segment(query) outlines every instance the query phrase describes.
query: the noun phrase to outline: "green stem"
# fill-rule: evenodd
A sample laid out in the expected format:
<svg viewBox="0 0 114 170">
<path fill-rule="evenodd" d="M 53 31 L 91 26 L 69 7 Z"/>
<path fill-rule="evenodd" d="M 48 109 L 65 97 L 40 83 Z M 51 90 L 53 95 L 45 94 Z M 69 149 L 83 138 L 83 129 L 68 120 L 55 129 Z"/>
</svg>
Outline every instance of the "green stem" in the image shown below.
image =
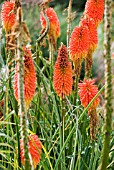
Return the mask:
<svg viewBox="0 0 114 170">
<path fill-rule="evenodd" d="M 71 27 L 72 15 L 71 10 L 72 12 L 72 4 L 73 0 L 69 0 L 68 13 L 67 26 L 67 47 L 68 49 L 70 36 L 71 31 Z"/>
<path fill-rule="evenodd" d="M 36 40 L 36 63 L 39 67 L 40 63 L 40 58 L 39 60 L 40 50 L 39 44 Z M 41 82 L 39 74 L 37 74 L 37 84 L 39 87 L 40 84 L 40 80 Z"/>
<path fill-rule="evenodd" d="M 70 165 L 70 170 L 74 170 L 74 166 L 76 157 L 76 147 L 78 139 L 78 128 L 76 128 L 76 132 L 74 146 L 73 157 L 72 157 Z M 73 140 L 73 137 L 70 138 Z M 77 126 L 78 126 L 78 125 L 77 124 Z M 73 127 L 73 126 L 72 125 L 72 127 Z M 71 142 L 72 142 L 72 141 L 71 140 Z"/>
<path fill-rule="evenodd" d="M 5 99 L 5 106 L 6 118 L 8 116 L 8 112 L 9 108 L 8 105 L 9 91 L 9 73 L 8 75 L 8 81 L 6 85 Z M 7 136 L 10 136 L 10 135 L 9 132 L 10 134 L 9 128 L 9 124 L 7 124 L 6 127 L 7 132 Z M 7 143 L 9 143 L 9 138 L 7 137 Z M 9 146 L 7 149 L 10 151 L 10 150 Z M 10 154 L 7 155 L 10 157 Z M 9 169 L 9 165 L 8 163 L 8 167 Z M 9 123 L 9 118 L 8 121 Z"/>
<path fill-rule="evenodd" d="M 9 80 L 7 83 L 5 95 L 5 108 L 6 116 L 8 116 L 8 96 L 9 84 Z"/>
<path fill-rule="evenodd" d="M 102 161 L 101 165 L 100 170 L 106 170 L 107 168 L 108 163 L 109 159 L 110 145 L 111 134 L 112 118 L 112 111 L 113 113 L 112 104 L 112 81 L 111 64 L 111 36 L 112 38 L 111 31 L 112 13 L 111 14 L 112 0 L 105 0 L 105 5 L 104 22 L 104 48 L 105 66 L 105 99 L 105 111 L 106 115 L 105 130 L 104 143 L 102 157 Z"/>
<path fill-rule="evenodd" d="M 53 54 L 54 56 L 54 51 L 52 42 L 49 42 L 49 54 L 50 68 L 50 79 L 52 79 L 53 71 L 54 62 L 53 59 L 54 61 Z"/>
<path fill-rule="evenodd" d="M 74 102 L 73 100 L 74 107 L 76 105 L 77 107 L 78 103 L 78 99 L 77 101 L 78 97 L 78 83 L 79 79 L 75 74 L 74 87 Z M 73 137 L 74 136 L 71 136 L 69 149 L 69 153 L 71 156 L 72 153 L 72 149 L 74 144 Z M 69 167 L 72 168 L 75 156 L 74 154 L 71 162 L 72 165 Z M 73 128 L 74 122 L 74 120 L 71 125 L 71 130 Z M 74 147 L 74 153 L 75 151 L 76 147 L 75 149 Z M 76 144 L 76 143 L 75 142 L 75 144 Z M 71 169 L 70 168 L 70 170 L 71 170 Z"/>
<path fill-rule="evenodd" d="M 80 77 L 81 67 L 82 60 L 78 59 L 77 60 L 74 64 L 74 77 L 75 75 L 74 80 L 74 105 L 78 105 L 77 98 L 78 100 L 78 82 Z"/>
<path fill-rule="evenodd" d="M 21 167 L 20 153 L 20 141 L 19 140 L 20 136 L 19 129 L 19 125 L 18 116 L 16 114 L 15 116 L 16 128 L 17 138 L 18 152 L 18 157 L 17 155 L 18 159 L 18 166 Z"/>
<path fill-rule="evenodd" d="M 62 148 L 64 145 L 65 138 L 64 140 L 65 136 L 64 134 L 65 128 L 65 102 L 63 98 L 62 101 Z M 65 148 L 63 151 L 63 168 L 60 170 L 65 170 Z M 61 163 L 61 165 L 62 165 L 62 164 Z"/>
<path fill-rule="evenodd" d="M 75 76 L 74 85 L 74 102 L 73 102 L 75 107 L 75 104 L 77 107 L 78 103 L 77 101 L 78 97 L 78 86 L 79 78 L 76 74 Z"/>
<path fill-rule="evenodd" d="M 74 75 L 75 73 L 74 78 L 74 101 L 73 102 L 74 106 L 78 106 L 78 99 L 77 101 L 78 97 L 78 84 L 80 75 L 81 65 L 80 61 L 78 61 L 77 64 L 74 65 Z M 73 144 L 73 135 L 70 140 L 69 154 L 73 154 L 70 152 L 72 152 Z M 72 122 L 71 126 L 71 130 L 73 128 L 74 122 Z"/>
</svg>

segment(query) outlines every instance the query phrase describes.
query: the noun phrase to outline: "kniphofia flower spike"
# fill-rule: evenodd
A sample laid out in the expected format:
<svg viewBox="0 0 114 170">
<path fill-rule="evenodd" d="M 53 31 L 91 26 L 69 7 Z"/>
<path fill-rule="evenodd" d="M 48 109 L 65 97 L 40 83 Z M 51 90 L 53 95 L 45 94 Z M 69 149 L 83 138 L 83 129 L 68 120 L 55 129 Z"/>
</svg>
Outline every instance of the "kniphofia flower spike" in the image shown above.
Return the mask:
<svg viewBox="0 0 114 170">
<path fill-rule="evenodd" d="M 56 50 L 56 44 L 57 40 L 60 35 L 60 23 L 56 13 L 53 8 L 50 7 L 50 8 L 45 9 L 46 16 L 48 17 L 50 25 L 48 33 L 48 39 L 50 43 L 51 41 L 53 45 Z M 46 28 L 46 21 L 44 17 L 43 13 L 41 10 L 40 19 L 42 27 L 42 31 L 43 33 Z"/>
<path fill-rule="evenodd" d="M 63 100 L 63 98 L 71 93 L 72 89 L 73 80 L 72 79 L 72 68 L 71 63 L 68 59 L 68 55 L 66 46 L 62 44 L 61 45 L 61 46 L 58 51 L 58 55 L 57 60 L 54 67 L 54 74 L 53 78 L 54 88 L 58 96 L 60 96 Z"/>
<path fill-rule="evenodd" d="M 98 92 L 98 89 L 97 85 L 93 84 L 96 82 L 94 80 L 90 79 L 88 80 L 86 79 L 85 78 L 83 82 L 78 84 L 79 90 L 78 94 L 79 94 L 82 106 L 85 108 L 87 107 L 87 106 L 95 96 Z M 89 109 L 92 108 L 96 108 L 98 106 L 99 102 L 99 97 L 97 97 L 90 107 Z"/>
<path fill-rule="evenodd" d="M 39 163 L 41 158 L 42 148 L 40 140 L 39 140 L 37 135 L 33 134 L 29 136 L 28 139 L 29 152 L 31 156 L 34 167 L 34 170 L 38 164 Z M 25 164 L 24 155 L 24 143 L 22 138 L 20 141 L 20 153 L 21 161 L 23 165 Z"/>
<path fill-rule="evenodd" d="M 80 76 L 81 66 L 82 60 L 86 58 L 88 52 L 89 44 L 89 32 L 87 26 L 83 26 L 79 25 L 81 26 L 76 26 L 73 31 L 70 38 L 69 45 L 69 52 L 70 58 L 73 62 L 74 66 L 74 72 L 78 78 Z"/>
<path fill-rule="evenodd" d="M 15 3 L 13 2 L 5 1 L 3 5 L 2 4 L 1 17 L 2 23 L 4 28 L 7 33 L 10 33 L 13 26 L 15 22 L 16 16 L 14 12 Z"/>
<path fill-rule="evenodd" d="M 25 99 L 26 109 L 28 109 L 31 101 L 35 93 L 36 85 L 36 74 L 34 65 L 32 57 L 32 53 L 31 53 L 30 49 L 29 49 L 26 47 L 23 48 L 24 54 L 24 95 Z M 19 64 L 17 63 L 15 71 L 14 80 L 14 93 L 15 97 L 17 100 L 18 102 L 19 98 L 18 94 L 19 84 L 19 77 L 18 79 L 19 75 Z"/>
<path fill-rule="evenodd" d="M 89 33 L 89 46 L 87 55 L 85 61 L 85 72 L 86 78 L 90 78 L 92 73 L 92 55 L 96 48 L 97 47 L 98 39 L 97 29 L 93 19 L 86 15 L 87 16 L 84 16 L 81 20 L 80 24 L 83 26 L 87 26 Z"/>
<path fill-rule="evenodd" d="M 98 87 L 94 84 L 95 82 L 94 80 L 90 79 L 89 80 L 85 79 L 84 80 L 81 84 L 80 82 L 78 86 L 79 88 L 79 94 L 82 106 L 85 108 L 87 107 L 87 106 L 95 96 L 98 92 Z M 98 118 L 97 119 L 96 107 L 98 106 L 100 99 L 99 101 L 99 97 L 97 97 L 91 105 L 88 110 L 88 114 L 90 117 L 90 134 L 92 141 L 95 137 L 95 133 L 96 133 Z"/>
<path fill-rule="evenodd" d="M 87 0 L 85 7 L 84 15 L 88 15 L 91 19 L 92 17 L 94 21 L 96 26 L 98 26 L 102 20 L 103 15 L 104 11 L 104 0 Z"/>
<path fill-rule="evenodd" d="M 98 36 L 96 26 L 93 19 L 88 16 L 85 16 L 85 17 L 81 19 L 80 25 L 85 26 L 87 26 L 89 33 L 89 46 L 88 51 L 91 52 L 89 51 L 93 52 L 96 48 L 98 43 Z"/>
<path fill-rule="evenodd" d="M 79 59 L 81 60 L 87 56 L 88 49 L 89 45 L 89 32 L 87 26 L 76 26 L 73 31 L 71 35 L 71 36 L 69 44 L 69 51 L 71 60 L 75 63 Z"/>
</svg>

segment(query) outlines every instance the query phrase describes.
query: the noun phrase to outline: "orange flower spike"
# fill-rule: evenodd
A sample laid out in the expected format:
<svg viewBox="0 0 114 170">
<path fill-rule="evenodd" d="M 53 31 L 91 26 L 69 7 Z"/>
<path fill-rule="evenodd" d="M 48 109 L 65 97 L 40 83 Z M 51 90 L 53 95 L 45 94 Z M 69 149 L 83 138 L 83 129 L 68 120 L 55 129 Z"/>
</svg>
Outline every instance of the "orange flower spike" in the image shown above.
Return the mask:
<svg viewBox="0 0 114 170">
<path fill-rule="evenodd" d="M 89 45 L 89 31 L 87 27 L 88 26 L 76 26 L 73 31 L 71 35 L 71 37 L 69 43 L 69 52 L 71 60 L 75 63 L 78 61 L 76 60 L 81 60 L 87 56 Z"/>
<path fill-rule="evenodd" d="M 70 94 L 72 90 L 72 86 L 73 82 L 72 77 L 72 68 L 71 63 L 68 59 L 68 55 L 66 46 L 62 44 L 58 51 L 58 57 L 54 67 L 54 74 L 53 78 L 54 88 L 58 96 L 62 98 L 62 100 L 65 96 L 70 95 Z"/>
<path fill-rule="evenodd" d="M 91 18 L 93 18 L 94 21 L 96 26 L 98 26 L 102 20 L 103 15 L 104 11 L 104 0 L 87 0 L 85 7 L 84 15 L 88 14 L 87 15 Z"/>
<path fill-rule="evenodd" d="M 32 54 L 30 50 L 25 47 L 23 48 L 24 52 L 24 95 L 25 99 L 26 109 L 28 109 L 31 101 L 35 93 L 36 85 L 36 74 L 34 64 L 32 58 Z M 19 98 L 18 95 L 18 78 L 19 72 L 18 74 L 19 66 L 17 63 L 16 68 L 16 69 L 14 77 L 14 93 L 15 97 L 17 100 L 17 102 Z"/>
<path fill-rule="evenodd" d="M 82 18 L 81 21 L 81 25 L 87 26 L 89 31 L 89 50 L 87 50 L 92 52 L 96 49 L 98 42 L 98 36 L 96 26 L 93 19 L 87 16 L 85 17 L 87 18 Z"/>
<path fill-rule="evenodd" d="M 15 22 L 16 16 L 14 12 L 15 3 L 13 2 L 5 1 L 3 5 L 2 6 L 1 14 L 1 18 L 3 26 L 7 33 L 11 32 L 11 30 Z"/>
<path fill-rule="evenodd" d="M 87 106 L 95 96 L 98 92 L 98 88 L 95 84 L 94 86 L 95 81 L 90 79 L 89 80 L 85 79 L 84 80 L 81 84 L 80 82 L 78 86 L 79 88 L 79 92 L 78 92 L 80 97 L 81 103 L 84 108 L 88 107 Z M 91 140 L 95 139 L 95 136 L 97 128 L 98 119 L 96 111 L 96 107 L 97 107 L 100 101 L 99 97 L 97 97 L 91 105 L 88 110 L 88 114 L 90 118 L 90 132 Z"/>
<path fill-rule="evenodd" d="M 94 86 L 95 81 L 90 79 L 88 80 L 86 79 L 85 78 L 83 82 L 78 84 L 79 91 L 78 93 L 80 97 L 81 103 L 84 108 L 87 107 L 87 106 L 95 96 L 98 92 L 98 88 L 95 84 Z M 97 105 L 98 106 L 100 99 L 99 101 L 99 97 L 97 97 L 90 107 L 90 109 L 92 108 L 96 109 Z"/>
<path fill-rule="evenodd" d="M 42 148 L 40 140 L 39 140 L 37 135 L 33 134 L 34 135 L 30 135 L 29 138 L 28 144 L 29 148 L 29 152 L 31 156 L 34 167 L 34 170 L 38 164 L 39 163 L 41 158 Z M 23 139 L 21 139 L 20 142 L 20 153 L 21 161 L 23 165 L 25 164 L 24 155 L 24 146 Z"/>
<path fill-rule="evenodd" d="M 45 11 L 46 14 L 49 20 L 50 24 L 49 33 L 48 31 L 49 41 L 51 38 L 54 44 L 55 47 L 56 45 L 57 38 L 60 36 L 60 23 L 56 13 L 53 8 L 49 7 L 51 8 L 47 8 Z M 42 11 L 40 14 L 40 19 L 43 30 L 46 28 L 46 21 L 44 17 Z"/>
</svg>

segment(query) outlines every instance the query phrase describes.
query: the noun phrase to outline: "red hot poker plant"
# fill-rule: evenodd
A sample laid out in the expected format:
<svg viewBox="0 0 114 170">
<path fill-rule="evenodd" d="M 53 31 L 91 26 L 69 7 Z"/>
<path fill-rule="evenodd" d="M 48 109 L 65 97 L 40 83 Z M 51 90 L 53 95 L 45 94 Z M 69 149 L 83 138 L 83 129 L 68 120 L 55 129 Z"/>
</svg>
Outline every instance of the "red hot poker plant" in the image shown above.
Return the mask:
<svg viewBox="0 0 114 170">
<path fill-rule="evenodd" d="M 96 26 L 93 19 L 88 16 L 85 16 L 85 17 L 81 19 L 81 23 L 82 27 L 83 25 L 88 27 L 89 33 L 89 45 L 88 52 L 87 56 L 85 60 L 85 73 L 87 78 L 90 78 L 91 77 L 92 63 L 92 55 L 97 46 L 98 42 L 98 36 Z"/>
<path fill-rule="evenodd" d="M 7 33 L 11 32 L 11 30 L 15 22 L 16 16 L 14 12 L 15 3 L 13 2 L 9 2 L 5 1 L 3 5 L 2 4 L 1 17 L 2 23 L 4 28 Z"/>
<path fill-rule="evenodd" d="M 95 84 L 94 86 L 95 81 L 91 79 L 88 80 L 86 79 L 85 78 L 83 82 L 78 84 L 79 89 L 79 93 L 78 91 L 80 97 L 81 103 L 84 108 L 88 107 L 87 106 L 98 92 L 98 88 Z M 99 96 L 92 104 L 89 109 L 89 110 L 93 108 L 96 108 L 98 106 L 99 102 Z"/>
<path fill-rule="evenodd" d="M 57 39 L 60 35 L 60 23 L 55 11 L 54 10 L 54 9 L 50 7 L 50 8 L 45 9 L 45 12 L 49 20 L 50 24 L 49 30 L 48 33 L 49 42 L 52 42 L 55 49 L 56 49 L 56 45 Z M 42 27 L 42 31 L 43 33 L 46 28 L 46 21 L 43 15 L 43 14 L 42 10 L 40 14 L 40 19 Z"/>
<path fill-rule="evenodd" d="M 96 26 L 93 19 L 87 16 L 86 17 L 81 19 L 81 25 L 83 26 L 87 26 L 87 27 L 89 31 L 89 47 L 88 51 L 89 51 L 93 52 L 96 48 L 98 43 L 98 36 Z"/>
<path fill-rule="evenodd" d="M 64 98 L 64 97 L 70 94 L 72 90 L 72 86 L 73 82 L 72 77 L 72 68 L 71 63 L 68 59 L 68 55 L 66 46 L 62 44 L 58 51 L 58 55 L 57 60 L 54 67 L 54 74 L 53 78 L 54 88 L 58 96 L 60 96 L 63 100 Z"/>
<path fill-rule="evenodd" d="M 29 152 L 31 156 L 34 167 L 34 169 L 35 169 L 37 165 L 40 161 L 41 158 L 42 148 L 40 140 L 39 140 L 37 135 L 33 134 L 34 135 L 30 135 L 28 140 Z M 21 139 L 20 142 L 20 153 L 21 161 L 23 165 L 25 164 L 24 155 L 24 146 L 23 139 Z"/>
<path fill-rule="evenodd" d="M 71 36 L 69 44 L 69 48 L 70 56 L 71 60 L 75 63 L 76 60 L 77 62 L 77 59 L 82 59 L 86 57 L 87 55 L 89 44 L 89 32 L 87 26 L 76 26 L 73 31 L 71 35 Z"/>
<path fill-rule="evenodd" d="M 28 48 L 24 47 L 23 49 L 24 53 L 24 95 L 25 99 L 26 109 L 28 109 L 31 101 L 35 93 L 36 85 L 36 74 L 34 64 L 32 58 L 32 54 L 30 50 Z M 14 80 L 14 93 L 15 97 L 17 100 L 18 102 L 19 98 L 18 94 L 19 86 L 18 82 L 19 80 L 19 67 L 18 63 L 17 63 L 15 71 Z"/>
<path fill-rule="evenodd" d="M 85 7 L 84 15 L 88 15 L 91 19 L 92 17 L 95 23 L 97 27 L 98 26 L 102 20 L 103 15 L 104 11 L 104 0 L 87 0 Z"/>
<path fill-rule="evenodd" d="M 90 79 L 89 80 L 85 79 L 84 80 L 84 81 L 78 85 L 79 91 L 78 93 L 80 97 L 81 103 L 84 108 L 88 107 L 87 106 L 95 96 L 98 92 L 98 88 L 95 84 L 94 86 L 95 81 Z M 98 118 L 97 119 L 96 109 L 100 101 L 98 96 L 89 108 L 88 110 L 88 114 L 90 117 L 90 131 L 91 139 L 94 139 L 95 137 L 95 133 L 97 124 Z"/>
<path fill-rule="evenodd" d="M 69 53 L 70 57 L 74 64 L 75 73 L 77 74 L 77 72 L 79 72 L 78 75 L 78 77 L 80 73 L 79 69 L 80 71 L 80 65 L 83 59 L 86 58 L 88 52 L 89 44 L 89 32 L 87 26 L 76 26 L 73 31 L 71 35 L 71 37 L 69 43 Z"/>
</svg>

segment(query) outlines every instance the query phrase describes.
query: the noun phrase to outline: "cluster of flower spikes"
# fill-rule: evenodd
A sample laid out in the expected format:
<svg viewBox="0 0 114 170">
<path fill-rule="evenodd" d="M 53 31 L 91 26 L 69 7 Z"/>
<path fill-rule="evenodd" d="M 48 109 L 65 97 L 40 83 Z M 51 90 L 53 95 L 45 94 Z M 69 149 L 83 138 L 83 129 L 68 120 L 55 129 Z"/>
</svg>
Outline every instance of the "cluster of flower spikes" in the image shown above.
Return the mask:
<svg viewBox="0 0 114 170">
<path fill-rule="evenodd" d="M 72 79 L 72 68 L 71 63 L 68 58 L 68 56 L 67 49 L 65 45 L 61 44 L 61 46 L 58 51 L 58 55 L 57 60 L 54 67 L 54 74 L 53 78 L 54 88 L 58 96 L 63 99 L 63 98 L 71 93 L 72 89 L 73 80 Z"/>
<path fill-rule="evenodd" d="M 50 7 L 46 9 L 45 8 L 45 13 L 49 20 L 49 25 L 50 23 L 48 34 L 48 39 L 50 43 L 51 41 L 53 45 L 56 50 L 56 45 L 57 39 L 60 35 L 60 23 L 55 11 L 54 10 L 54 9 Z M 42 31 L 43 33 L 46 28 L 46 21 L 44 17 L 42 10 L 40 14 L 40 18 L 42 29 Z"/>
<path fill-rule="evenodd" d="M 26 107 L 26 109 L 28 109 L 31 101 L 35 93 L 36 85 L 36 74 L 34 65 L 32 57 L 32 53 L 31 53 L 30 49 L 26 48 L 28 47 L 23 47 L 24 57 L 24 95 Z M 19 66 L 18 62 L 15 69 L 14 82 L 14 93 L 15 97 L 17 100 L 18 102 L 19 100 L 19 95 L 18 97 L 19 87 Z"/>
<path fill-rule="evenodd" d="M 29 152 L 31 156 L 33 165 L 34 165 L 34 169 L 35 169 L 37 165 L 40 161 L 42 150 L 42 148 L 40 140 L 39 140 L 37 135 L 33 134 L 29 136 L 28 139 Z M 20 153 L 21 161 L 23 165 L 25 164 L 24 155 L 24 144 L 23 139 L 20 139 Z"/>
<path fill-rule="evenodd" d="M 5 1 L 3 5 L 2 4 L 1 16 L 2 24 L 6 32 L 6 33 L 10 33 L 13 26 L 15 24 L 16 16 L 14 11 L 15 7 L 15 2 Z"/>
<path fill-rule="evenodd" d="M 96 28 L 97 30 L 96 24 L 98 27 L 98 25 L 101 21 L 103 16 L 104 8 L 104 1 L 102 0 L 88 0 L 86 3 L 84 14 L 84 16 L 81 20 L 80 23 L 80 25 L 75 27 L 71 35 L 69 45 L 69 51 L 70 57 L 73 62 L 75 67 L 80 64 L 79 63 L 79 62 L 81 63 L 83 59 L 85 59 L 90 56 L 92 56 L 88 54 L 92 54 L 94 51 L 96 47 L 98 42 L 97 32 Z M 90 12 L 91 11 L 93 12 Z"/>
<path fill-rule="evenodd" d="M 98 88 L 95 84 L 94 85 L 95 81 L 91 79 L 86 80 L 88 79 L 84 79 L 84 81 L 83 82 L 78 84 L 79 92 L 78 92 L 82 106 L 83 106 L 85 109 L 92 100 L 98 92 Z M 90 117 L 90 131 L 91 139 L 94 139 L 95 138 L 95 134 L 97 123 L 97 118 L 96 109 L 100 101 L 99 96 L 98 96 L 91 105 L 88 110 L 88 114 Z"/>
</svg>

